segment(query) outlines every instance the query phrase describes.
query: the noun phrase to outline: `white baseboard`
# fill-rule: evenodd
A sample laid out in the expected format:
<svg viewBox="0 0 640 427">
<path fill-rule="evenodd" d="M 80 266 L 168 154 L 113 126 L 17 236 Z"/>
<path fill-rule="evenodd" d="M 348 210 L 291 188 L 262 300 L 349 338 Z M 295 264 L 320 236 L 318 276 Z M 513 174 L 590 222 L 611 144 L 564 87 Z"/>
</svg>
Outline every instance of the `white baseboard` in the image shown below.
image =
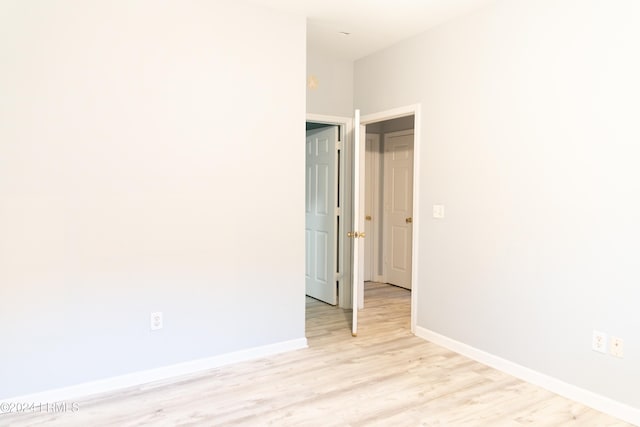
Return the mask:
<svg viewBox="0 0 640 427">
<path fill-rule="evenodd" d="M 640 409 L 632 407 L 562 381 L 554 377 L 544 374 L 491 354 L 424 328 L 416 326 L 416 335 L 426 340 L 513 376 L 567 398 L 585 405 L 635 425 L 640 425 Z"/>
<path fill-rule="evenodd" d="M 92 395 L 110 392 L 125 388 L 137 386 L 216 368 L 230 364 L 273 355 L 280 353 L 306 348 L 307 344 L 306 338 L 292 340 L 248 349 L 172 365 L 150 370 L 140 371 L 123 375 L 42 392 L 10 398 L 0 399 L 0 402 L 19 402 L 52 403 L 79 399 Z"/>
</svg>

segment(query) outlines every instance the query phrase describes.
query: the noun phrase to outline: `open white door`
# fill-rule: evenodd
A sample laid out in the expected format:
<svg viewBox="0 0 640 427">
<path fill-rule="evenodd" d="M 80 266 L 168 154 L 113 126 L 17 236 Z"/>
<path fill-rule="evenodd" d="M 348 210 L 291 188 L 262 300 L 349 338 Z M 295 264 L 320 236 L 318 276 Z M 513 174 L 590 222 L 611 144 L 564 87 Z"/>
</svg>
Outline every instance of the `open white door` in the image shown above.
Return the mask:
<svg viewBox="0 0 640 427">
<path fill-rule="evenodd" d="M 338 138 L 338 126 L 332 126 L 307 132 L 306 143 L 306 216 L 305 220 L 306 238 L 306 294 L 312 297 L 332 305 L 337 305 L 336 263 L 337 243 L 337 227 L 336 211 L 337 203 L 337 152 L 336 145 Z"/>
<path fill-rule="evenodd" d="M 365 126 L 361 126 L 360 121 L 360 111 L 356 109 L 354 118 L 353 185 L 353 225 L 352 230 L 349 234 L 349 237 L 353 238 L 352 277 L 352 306 L 353 310 L 352 331 L 353 336 L 357 336 L 358 309 L 361 305 L 363 297 L 361 294 L 364 269 L 364 244 L 363 239 L 365 238 L 364 225 L 364 219 L 362 216 L 364 205 L 364 193 L 360 191 L 363 187 L 365 174 L 363 161 L 365 153 L 365 145 L 361 140 L 361 136 L 366 134 Z"/>
</svg>

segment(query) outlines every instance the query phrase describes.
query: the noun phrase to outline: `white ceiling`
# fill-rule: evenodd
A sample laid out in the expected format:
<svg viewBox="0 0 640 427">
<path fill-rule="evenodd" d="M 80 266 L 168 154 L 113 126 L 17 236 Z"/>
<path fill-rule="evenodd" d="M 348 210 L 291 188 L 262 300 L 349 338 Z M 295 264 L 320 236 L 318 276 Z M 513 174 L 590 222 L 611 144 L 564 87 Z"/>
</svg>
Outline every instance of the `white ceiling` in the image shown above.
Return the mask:
<svg viewBox="0 0 640 427">
<path fill-rule="evenodd" d="M 330 54 L 334 57 L 346 60 L 354 60 L 365 56 L 405 39 L 423 32 L 428 29 L 445 21 L 482 7 L 497 0 L 247 0 L 252 3 L 294 14 L 307 16 L 307 45 L 310 50 Z M 349 31 L 348 37 L 339 33 Z"/>
</svg>

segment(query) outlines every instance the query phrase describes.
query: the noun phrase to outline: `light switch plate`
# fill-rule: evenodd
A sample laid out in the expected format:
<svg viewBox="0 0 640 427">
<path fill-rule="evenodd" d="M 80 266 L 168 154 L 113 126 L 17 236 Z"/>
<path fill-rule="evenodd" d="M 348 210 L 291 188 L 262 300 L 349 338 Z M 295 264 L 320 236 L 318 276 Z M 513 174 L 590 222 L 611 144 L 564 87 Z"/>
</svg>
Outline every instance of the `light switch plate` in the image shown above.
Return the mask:
<svg viewBox="0 0 640 427">
<path fill-rule="evenodd" d="M 433 205 L 433 218 L 441 219 L 444 218 L 445 214 L 444 209 L 444 205 Z"/>
<path fill-rule="evenodd" d="M 150 315 L 150 328 L 152 331 L 159 330 L 163 328 L 163 313 L 161 312 L 152 312 Z"/>
</svg>

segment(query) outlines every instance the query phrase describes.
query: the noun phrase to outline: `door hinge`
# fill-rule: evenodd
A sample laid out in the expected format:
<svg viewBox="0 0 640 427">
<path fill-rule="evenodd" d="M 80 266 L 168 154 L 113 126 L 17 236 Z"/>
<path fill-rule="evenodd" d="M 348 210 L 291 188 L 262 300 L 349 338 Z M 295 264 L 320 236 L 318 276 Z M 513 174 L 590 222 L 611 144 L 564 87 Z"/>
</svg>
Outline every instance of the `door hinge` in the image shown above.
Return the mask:
<svg viewBox="0 0 640 427">
<path fill-rule="evenodd" d="M 340 272 L 336 272 L 334 277 L 335 277 L 335 281 L 339 281 L 343 279 L 343 274 Z"/>
<path fill-rule="evenodd" d="M 337 141 L 336 144 L 336 150 L 340 150 L 343 149 L 343 142 L 341 141 Z"/>
<path fill-rule="evenodd" d="M 336 207 L 335 210 L 335 215 L 338 216 L 342 215 L 342 208 L 338 207 Z"/>
</svg>

